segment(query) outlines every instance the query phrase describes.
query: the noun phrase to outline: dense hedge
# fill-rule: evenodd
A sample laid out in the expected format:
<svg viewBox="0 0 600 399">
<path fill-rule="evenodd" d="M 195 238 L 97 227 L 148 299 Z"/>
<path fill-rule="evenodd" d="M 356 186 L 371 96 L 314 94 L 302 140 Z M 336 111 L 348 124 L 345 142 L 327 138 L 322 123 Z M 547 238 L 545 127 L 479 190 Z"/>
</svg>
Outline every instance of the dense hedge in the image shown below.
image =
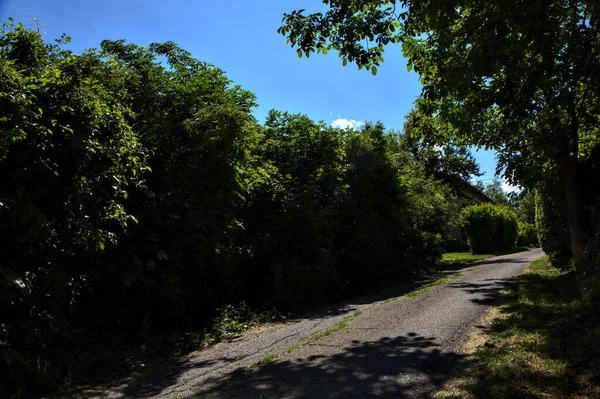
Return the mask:
<svg viewBox="0 0 600 399">
<path fill-rule="evenodd" d="M 518 223 L 518 231 L 517 246 L 521 247 L 528 246 L 533 246 L 538 245 L 538 238 L 536 229 L 534 224 L 519 220 Z"/>
<path fill-rule="evenodd" d="M 570 243 L 570 236 L 569 232 L 565 190 L 560 181 L 558 175 L 549 175 L 546 179 L 538 184 L 535 197 L 536 212 L 535 219 L 536 228 L 539 242 L 544 252 L 552 258 L 565 258 L 571 256 Z"/>
<path fill-rule="evenodd" d="M 114 353 L 149 342 L 163 335 L 178 342 L 182 332 L 198 331 L 223 322 L 234 311 L 228 310 L 219 317 L 218 310 L 244 302 L 255 309 L 300 310 L 406 279 L 439 259 L 439 244 L 456 206 L 449 189 L 426 174 L 425 167 L 400 146 L 398 136 L 387 134 L 381 124 L 367 125 L 359 131 L 335 129 L 304 116 L 272 111 L 263 127 L 251 115 L 255 95 L 231 83 L 220 69 L 198 61 L 172 43 L 152 44 L 148 49 L 118 41 L 103 41 L 101 48 L 76 55 L 56 44 L 44 44 L 39 33 L 19 26 L 4 26 L 0 34 L 0 238 L 4 248 L 0 255 L 0 374 L 5 376 L 1 390 L 22 389 L 28 394 L 60 384 L 62 375 L 90 374 L 103 367 L 114 367 Z"/>
<path fill-rule="evenodd" d="M 466 207 L 462 212 L 461 217 L 463 225 L 467 234 L 470 248 L 473 254 L 491 253 L 514 247 L 518 236 L 518 219 L 516 213 L 508 208 L 489 203 Z"/>
</svg>

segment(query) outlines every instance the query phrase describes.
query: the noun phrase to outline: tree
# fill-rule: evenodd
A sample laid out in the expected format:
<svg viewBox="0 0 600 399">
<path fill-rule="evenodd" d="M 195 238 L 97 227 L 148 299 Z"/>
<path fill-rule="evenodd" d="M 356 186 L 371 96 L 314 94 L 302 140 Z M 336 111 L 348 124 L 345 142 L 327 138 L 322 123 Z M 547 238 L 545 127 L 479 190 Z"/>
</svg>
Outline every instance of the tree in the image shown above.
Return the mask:
<svg viewBox="0 0 600 399">
<path fill-rule="evenodd" d="M 431 138 L 438 136 L 446 136 L 448 131 L 454 128 L 438 118 L 433 118 L 414 109 L 407 114 L 403 134 L 399 136 L 399 144 L 402 149 L 410 152 L 414 159 L 422 163 L 428 176 L 434 176 L 441 178 L 450 183 L 454 183 L 457 179 L 470 180 L 472 176 L 482 176 L 479 167 L 467 146 L 449 143 L 442 145 L 437 145 Z"/>
<path fill-rule="evenodd" d="M 516 210 L 520 220 L 531 224 L 535 222 L 535 192 L 530 190 L 524 190 L 518 194 L 516 201 Z"/>
<path fill-rule="evenodd" d="M 39 396 L 56 386 L 68 374 L 73 380 L 118 362 L 124 348 L 141 348 L 140 356 L 153 356 L 143 348 L 180 348 L 199 339 L 183 332 L 207 330 L 218 336 L 231 328 L 242 329 L 242 312 L 231 307 L 244 301 L 253 309 L 300 310 L 349 295 L 367 292 L 419 274 L 440 260 L 440 242 L 448 224 L 457 217 L 458 207 L 449 188 L 428 173 L 450 170 L 436 155 L 412 156 L 397 134 L 389 134 L 381 123 L 367 124 L 359 130 L 340 130 L 304 116 L 272 111 L 262 127 L 251 114 L 255 96 L 232 83 L 219 68 L 199 61 L 173 43 L 156 43 L 143 47 L 121 41 L 103 41 L 100 48 L 76 54 L 64 48 L 68 37 L 49 45 L 37 31 L 8 23 L 0 31 L 0 240 L 3 244 L 0 260 L 0 375 L 8 376 L 0 388 L 0 397 Z"/>
<path fill-rule="evenodd" d="M 408 70 L 414 69 L 419 74 L 423 89 L 419 105 L 423 111 L 450 122 L 456 128 L 447 137 L 436 137 L 439 144 L 449 140 L 494 149 L 499 153 L 498 170 L 505 170 L 504 175 L 510 183 L 532 187 L 549 171 L 558 167 L 566 195 L 572 252 L 577 265 L 581 264 L 585 242 L 586 227 L 584 210 L 580 194 L 579 169 L 580 158 L 587 157 L 598 141 L 598 120 L 600 96 L 600 35 L 599 28 L 600 4 L 592 0 L 537 0 L 517 2 L 484 2 L 473 0 L 450 0 L 442 2 L 379 0 L 363 1 L 331 0 L 327 12 L 305 15 L 303 10 L 284 14 L 283 25 L 279 30 L 293 47 L 298 46 L 298 55 L 337 50 L 345 65 L 349 60 L 376 73 L 387 44 L 402 43 L 403 54 L 408 58 Z"/>
<path fill-rule="evenodd" d="M 516 208 L 515 199 L 515 195 L 512 195 L 504 191 L 502 187 L 502 181 L 498 177 L 494 177 L 492 182 L 485 186 L 483 192 L 497 204 L 512 208 Z"/>
<path fill-rule="evenodd" d="M 100 260 L 108 248 L 115 245 L 119 234 L 135 225 L 136 218 L 124 205 L 129 194 L 143 187 L 143 175 L 147 169 L 147 153 L 128 123 L 131 113 L 122 89 L 125 71 L 119 64 L 104 62 L 96 51 L 89 51 L 77 56 L 62 47 L 71 39 L 65 36 L 53 44 L 44 43 L 41 33 L 10 21 L 0 28 L 0 172 L 0 239 L 3 249 L 0 253 L 0 348 L 0 374 L 7 375 L 5 366 L 23 369 L 27 381 L 32 381 L 32 362 L 45 363 L 60 357 L 77 331 L 68 323 L 82 294 L 88 290 L 92 282 L 89 275 L 105 266 Z M 55 374 L 58 362 L 54 361 L 46 377 Z M 9 377 L 6 385 L 23 383 Z M 4 395 L 4 383 L 0 395 Z"/>
</svg>

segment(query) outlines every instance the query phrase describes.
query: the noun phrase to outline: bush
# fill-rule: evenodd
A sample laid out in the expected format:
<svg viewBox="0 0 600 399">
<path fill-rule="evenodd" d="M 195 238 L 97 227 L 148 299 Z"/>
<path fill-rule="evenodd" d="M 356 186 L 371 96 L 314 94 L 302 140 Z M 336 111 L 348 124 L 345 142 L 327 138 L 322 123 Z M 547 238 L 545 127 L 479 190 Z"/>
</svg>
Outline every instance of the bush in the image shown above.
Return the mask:
<svg viewBox="0 0 600 399">
<path fill-rule="evenodd" d="M 591 220 L 592 218 L 591 228 L 588 234 L 586 250 L 585 251 L 585 267 L 582 273 L 586 277 L 582 279 L 585 296 L 590 304 L 597 304 L 600 299 L 600 213 L 594 208 L 591 209 Z"/>
<path fill-rule="evenodd" d="M 116 366 L 120 353 L 154 342 L 177 342 L 178 333 L 209 330 L 213 336 L 226 336 L 243 330 L 254 317 L 250 309 L 301 310 L 407 279 L 438 260 L 440 240 L 455 211 L 450 189 L 426 173 L 425 167 L 398 144 L 398 136 L 387 134 L 382 124 L 366 125 L 360 131 L 335 129 L 305 116 L 272 111 L 263 127 L 251 116 L 255 95 L 232 84 L 220 69 L 194 59 L 171 42 L 141 47 L 121 41 L 103 41 L 101 48 L 76 55 L 56 44 L 46 44 L 39 33 L 8 24 L 0 32 L 0 240 L 3 244 L 0 258 L 0 374 L 9 376 L 0 388 L 0 398 L 22 389 L 28 397 L 52 389 L 70 372 L 90 375 L 105 366 Z"/>
<path fill-rule="evenodd" d="M 461 215 L 462 222 L 467 234 L 472 253 L 474 254 L 491 253 L 514 247 L 518 236 L 518 219 L 516 213 L 508 208 L 488 203 L 478 205 L 470 206 L 464 209 Z"/>
<path fill-rule="evenodd" d="M 536 208 L 535 223 L 539 242 L 543 250 L 552 259 L 563 259 L 567 258 L 571 255 L 570 244 L 570 237 L 568 225 L 568 220 L 566 204 L 565 191 L 560 182 L 558 176 L 549 176 L 545 181 L 541 182 L 536 190 L 535 201 Z"/>
<path fill-rule="evenodd" d="M 538 241 L 537 232 L 534 225 L 523 221 L 518 221 L 518 233 L 517 246 L 533 246 L 538 245 Z"/>
</svg>

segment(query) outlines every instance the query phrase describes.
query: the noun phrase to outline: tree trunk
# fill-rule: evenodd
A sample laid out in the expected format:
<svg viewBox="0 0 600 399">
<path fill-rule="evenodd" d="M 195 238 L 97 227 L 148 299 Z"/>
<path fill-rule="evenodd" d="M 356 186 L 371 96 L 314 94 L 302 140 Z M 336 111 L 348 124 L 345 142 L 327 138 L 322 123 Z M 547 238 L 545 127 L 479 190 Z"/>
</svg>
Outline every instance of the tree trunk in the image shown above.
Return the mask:
<svg viewBox="0 0 600 399">
<path fill-rule="evenodd" d="M 578 171 L 577 158 L 571 157 L 568 159 L 564 160 L 559 163 L 559 167 L 561 172 L 566 193 L 569 229 L 570 233 L 572 253 L 576 269 L 582 265 L 585 246 L 586 231 L 585 224 L 585 217 L 583 205 L 579 191 Z"/>
</svg>

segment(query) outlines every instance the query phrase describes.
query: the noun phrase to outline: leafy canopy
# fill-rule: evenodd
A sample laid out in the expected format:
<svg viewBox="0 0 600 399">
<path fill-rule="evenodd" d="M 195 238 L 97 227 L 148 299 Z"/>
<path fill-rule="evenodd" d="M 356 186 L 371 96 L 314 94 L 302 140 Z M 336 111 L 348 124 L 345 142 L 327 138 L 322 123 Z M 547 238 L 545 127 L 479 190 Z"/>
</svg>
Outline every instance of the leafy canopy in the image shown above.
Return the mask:
<svg viewBox="0 0 600 399">
<path fill-rule="evenodd" d="M 518 2 L 483 2 L 475 0 L 451 0 L 440 2 L 371 0 L 367 1 L 334 0 L 323 2 L 330 7 L 325 13 L 306 14 L 301 10 L 285 14 L 279 33 L 285 36 L 290 44 L 306 54 L 332 49 L 337 50 L 344 63 L 353 62 L 374 72 L 383 60 L 383 54 L 389 44 L 401 43 L 408 70 L 414 69 L 419 75 L 423 88 L 419 106 L 427 114 L 434 114 L 450 122 L 457 129 L 444 136 L 435 136 L 435 142 L 444 143 L 450 140 L 494 149 L 499 152 L 498 170 L 504 170 L 510 182 L 532 185 L 542 177 L 541 171 L 562 159 L 587 155 L 598 140 L 600 45 L 598 25 L 599 8 L 596 2 L 567 0 L 556 1 L 538 0 Z"/>
</svg>

